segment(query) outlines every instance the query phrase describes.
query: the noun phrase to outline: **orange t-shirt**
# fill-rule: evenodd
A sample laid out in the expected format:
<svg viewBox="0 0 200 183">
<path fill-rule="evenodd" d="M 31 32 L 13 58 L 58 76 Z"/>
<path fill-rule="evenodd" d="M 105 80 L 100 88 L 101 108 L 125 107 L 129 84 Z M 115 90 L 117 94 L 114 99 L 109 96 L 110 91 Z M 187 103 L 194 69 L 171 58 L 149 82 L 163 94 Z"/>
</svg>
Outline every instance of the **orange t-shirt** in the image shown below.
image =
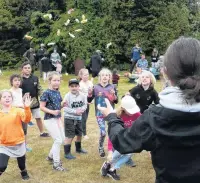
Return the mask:
<svg viewBox="0 0 200 183">
<path fill-rule="evenodd" d="M 23 133 L 22 125 L 22 121 L 26 123 L 30 122 L 31 120 L 31 111 L 29 107 L 25 107 L 24 109 L 12 107 L 10 111 L 7 113 L 2 113 L 4 112 L 0 111 L 0 145 L 9 146 L 14 146 L 18 144 L 23 143 L 25 140 L 24 131 Z"/>
</svg>

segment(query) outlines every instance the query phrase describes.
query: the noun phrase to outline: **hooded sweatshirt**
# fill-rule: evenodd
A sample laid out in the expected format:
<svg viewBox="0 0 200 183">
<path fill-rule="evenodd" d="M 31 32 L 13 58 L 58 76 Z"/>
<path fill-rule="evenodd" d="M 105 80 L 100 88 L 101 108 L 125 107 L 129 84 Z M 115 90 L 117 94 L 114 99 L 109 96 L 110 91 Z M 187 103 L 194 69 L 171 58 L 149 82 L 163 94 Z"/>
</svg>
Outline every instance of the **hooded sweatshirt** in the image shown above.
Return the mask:
<svg viewBox="0 0 200 183">
<path fill-rule="evenodd" d="M 157 106 L 153 105 L 142 114 L 133 124 L 131 128 L 125 129 L 123 127 L 123 122 L 113 113 L 109 114 L 106 118 L 108 122 L 108 134 L 114 148 L 118 151 L 123 154 L 138 152 L 145 150 L 151 151 L 152 162 L 156 175 L 156 183 L 199 183 L 200 177 L 200 125 L 200 103 L 189 104 L 184 98 L 181 89 L 174 87 L 168 87 L 159 94 L 160 102 Z"/>
</svg>

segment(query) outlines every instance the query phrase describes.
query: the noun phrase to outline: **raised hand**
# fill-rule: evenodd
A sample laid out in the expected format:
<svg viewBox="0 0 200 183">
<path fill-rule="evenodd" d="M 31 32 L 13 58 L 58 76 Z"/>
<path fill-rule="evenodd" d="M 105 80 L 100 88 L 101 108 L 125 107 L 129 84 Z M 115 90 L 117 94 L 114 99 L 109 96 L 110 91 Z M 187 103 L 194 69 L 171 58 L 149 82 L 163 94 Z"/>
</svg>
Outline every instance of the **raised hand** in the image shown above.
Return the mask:
<svg viewBox="0 0 200 183">
<path fill-rule="evenodd" d="M 32 99 L 31 101 L 31 97 L 28 95 L 27 94 L 24 98 L 24 106 L 26 107 L 30 107 L 30 106 L 33 101 Z"/>
<path fill-rule="evenodd" d="M 111 113 L 115 113 L 115 112 L 108 99 L 106 98 L 105 97 L 105 102 L 107 107 L 102 107 L 99 105 L 97 106 L 98 110 L 100 110 L 102 114 L 106 117 L 107 116 Z"/>
</svg>

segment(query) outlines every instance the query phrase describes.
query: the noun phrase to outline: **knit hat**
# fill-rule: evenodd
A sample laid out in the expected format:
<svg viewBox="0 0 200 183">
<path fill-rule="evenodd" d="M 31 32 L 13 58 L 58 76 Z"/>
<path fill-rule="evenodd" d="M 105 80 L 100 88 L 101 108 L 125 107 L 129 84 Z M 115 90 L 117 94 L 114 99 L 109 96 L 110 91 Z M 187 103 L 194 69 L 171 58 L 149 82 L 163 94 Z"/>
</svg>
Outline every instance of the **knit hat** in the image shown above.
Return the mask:
<svg viewBox="0 0 200 183">
<path fill-rule="evenodd" d="M 136 103 L 134 98 L 128 95 L 126 95 L 126 96 L 122 98 L 121 103 L 121 107 L 125 109 L 129 114 L 134 114 L 140 112 L 140 110 Z"/>
</svg>

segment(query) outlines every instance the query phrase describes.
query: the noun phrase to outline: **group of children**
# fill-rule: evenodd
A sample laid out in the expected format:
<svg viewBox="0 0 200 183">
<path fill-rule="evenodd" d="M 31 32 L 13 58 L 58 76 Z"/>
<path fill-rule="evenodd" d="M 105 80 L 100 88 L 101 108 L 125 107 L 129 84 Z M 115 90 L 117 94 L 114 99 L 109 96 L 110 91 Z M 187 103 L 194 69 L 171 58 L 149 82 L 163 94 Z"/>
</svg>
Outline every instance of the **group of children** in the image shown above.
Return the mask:
<svg viewBox="0 0 200 183">
<path fill-rule="evenodd" d="M 49 84 L 49 88 L 42 93 L 38 78 L 31 73 L 31 65 L 27 62 L 22 65 L 22 78 L 18 75 L 11 76 L 10 80 L 12 87 L 10 91 L 2 91 L 0 97 L 2 108 L 0 112 L 0 119 L 6 123 L 0 123 L 0 175 L 4 172 L 7 166 L 9 157 L 17 157 L 23 180 L 29 178 L 25 165 L 25 158 L 26 146 L 24 134 L 26 135 L 27 124 L 31 119 L 31 113 L 36 120 L 40 133 L 41 138 L 51 136 L 53 140 L 53 144 L 49 153 L 46 159 L 53 164 L 53 169 L 60 171 L 66 171 L 60 160 L 60 150 L 63 143 L 64 145 L 64 157 L 71 160 L 77 158 L 71 152 L 71 144 L 76 135 L 75 147 L 77 153 L 85 154 L 88 152 L 82 148 L 81 138 L 88 139 L 86 127 L 90 105 L 94 98 L 95 114 L 100 133 L 98 150 L 100 157 L 105 157 L 104 143 L 106 135 L 106 126 L 103 114 L 98 110 L 97 105 L 105 106 L 105 97 L 109 100 L 112 106 L 118 103 L 118 95 L 117 88 L 119 77 L 112 77 L 116 72 L 112 74 L 110 70 L 103 68 L 99 73 L 98 80 L 98 84 L 94 85 L 89 79 L 89 73 L 87 69 L 81 69 L 79 72 L 80 81 L 76 79 L 69 79 L 69 91 L 63 99 L 59 91 L 61 81 L 61 77 L 59 73 L 55 71 L 50 72 L 47 77 Z M 117 111 L 118 115 L 124 122 L 125 129 L 129 127 L 153 101 L 156 105 L 159 101 L 158 95 L 154 88 L 155 78 L 149 71 L 145 71 L 140 76 L 138 85 L 125 94 L 121 101 L 120 107 Z M 120 179 L 116 172 L 123 164 L 130 162 L 132 168 L 136 164 L 131 160 L 132 154 L 123 155 L 112 148 L 112 145 L 108 138 L 108 151 L 112 152 L 109 160 L 104 163 L 101 169 L 102 176 L 109 176 L 116 180 Z M 44 133 L 43 126 L 40 114 L 40 108 L 44 113 L 44 125 L 48 132 Z M 63 109 L 64 113 L 64 124 L 62 121 L 61 110 Z M 6 134 L 12 133 L 10 131 L 16 128 L 11 137 Z M 26 125 L 24 133 L 22 129 L 22 123 Z M 112 78 L 115 78 L 114 84 L 112 84 Z M 40 93 L 41 95 L 39 100 Z"/>
</svg>

